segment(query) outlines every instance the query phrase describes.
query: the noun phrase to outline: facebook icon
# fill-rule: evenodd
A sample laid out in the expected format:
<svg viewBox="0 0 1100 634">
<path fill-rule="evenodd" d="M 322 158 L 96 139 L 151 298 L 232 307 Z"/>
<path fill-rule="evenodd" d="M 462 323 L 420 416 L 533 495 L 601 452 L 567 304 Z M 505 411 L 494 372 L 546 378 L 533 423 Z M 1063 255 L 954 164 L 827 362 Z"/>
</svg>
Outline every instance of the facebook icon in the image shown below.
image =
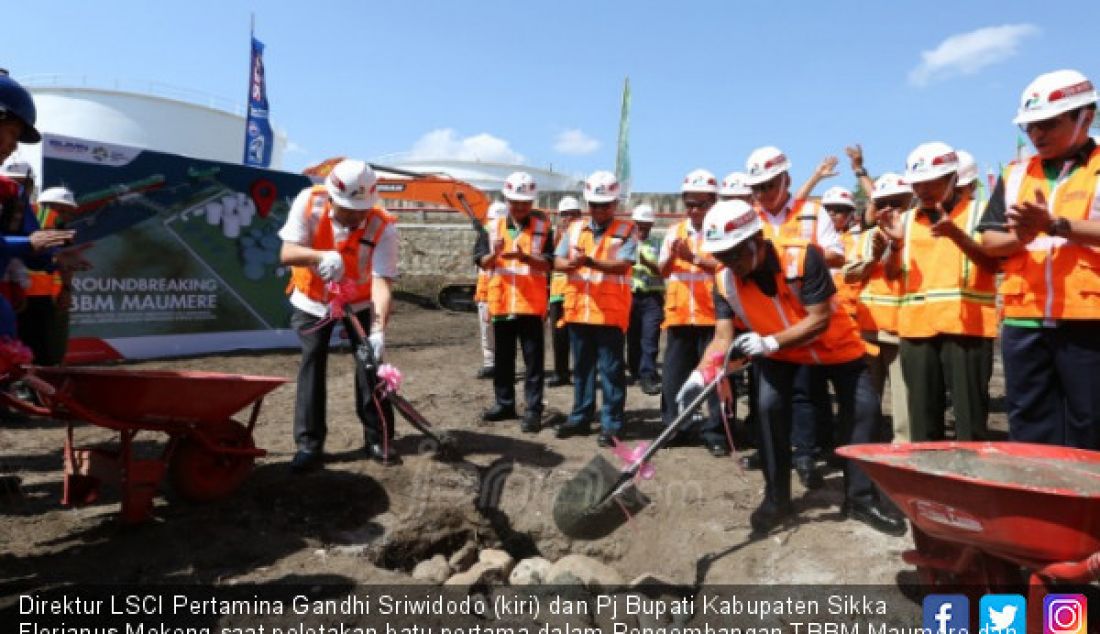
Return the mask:
<svg viewBox="0 0 1100 634">
<path fill-rule="evenodd" d="M 923 601 L 923 619 L 922 628 L 934 634 L 969 634 L 969 602 L 966 596 L 957 594 L 947 595 L 933 594 L 925 597 Z"/>
</svg>

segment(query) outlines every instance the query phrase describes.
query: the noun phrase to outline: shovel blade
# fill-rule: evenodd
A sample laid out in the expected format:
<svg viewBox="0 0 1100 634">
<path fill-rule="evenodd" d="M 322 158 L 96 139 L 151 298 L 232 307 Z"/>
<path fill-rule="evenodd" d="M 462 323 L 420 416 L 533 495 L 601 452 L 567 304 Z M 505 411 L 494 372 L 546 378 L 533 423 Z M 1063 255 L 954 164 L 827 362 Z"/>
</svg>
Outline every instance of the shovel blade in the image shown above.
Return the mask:
<svg viewBox="0 0 1100 634">
<path fill-rule="evenodd" d="M 591 460 L 571 479 L 563 485 L 555 501 L 553 512 L 555 523 L 560 531 L 571 538 L 589 540 L 602 538 L 615 531 L 648 505 L 650 500 L 631 484 L 619 495 L 601 502 L 619 482 L 622 472 L 598 454 Z"/>
</svg>

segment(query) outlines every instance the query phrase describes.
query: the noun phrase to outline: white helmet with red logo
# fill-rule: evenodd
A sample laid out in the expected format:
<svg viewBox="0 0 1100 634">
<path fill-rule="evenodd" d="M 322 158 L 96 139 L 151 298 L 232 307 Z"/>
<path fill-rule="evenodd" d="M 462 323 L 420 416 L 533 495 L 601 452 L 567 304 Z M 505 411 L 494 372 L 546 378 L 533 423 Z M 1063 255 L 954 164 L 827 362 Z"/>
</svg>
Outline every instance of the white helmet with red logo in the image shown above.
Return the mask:
<svg viewBox="0 0 1100 634">
<path fill-rule="evenodd" d="M 958 171 L 959 165 L 958 155 L 952 147 L 942 142 L 931 142 L 919 145 L 908 156 L 906 163 L 905 181 L 911 184 L 934 180 Z"/>
<path fill-rule="evenodd" d="M 580 203 L 575 196 L 568 195 L 563 197 L 562 197 L 558 204 L 557 209 L 558 213 L 573 212 L 573 211 L 580 212 L 581 208 Z"/>
<path fill-rule="evenodd" d="M 784 153 L 776 147 L 766 146 L 754 150 L 750 155 L 746 163 L 747 176 L 746 184 L 750 186 L 763 183 L 789 170 L 791 166 L 790 162 Z"/>
<path fill-rule="evenodd" d="M 1080 72 L 1073 70 L 1059 70 L 1040 75 L 1027 86 L 1022 94 L 1018 111 L 1012 123 L 1023 124 L 1049 119 L 1066 112 L 1098 102 L 1097 92 L 1092 82 Z"/>
<path fill-rule="evenodd" d="M 348 159 L 336 164 L 325 179 L 325 187 L 328 194 L 334 203 L 341 207 L 358 210 L 366 210 L 374 206 L 378 199 L 377 190 L 377 176 L 371 167 L 363 161 Z"/>
<path fill-rule="evenodd" d="M 757 212 L 747 202 L 740 200 L 727 200 L 715 204 L 706 215 L 703 222 L 703 238 L 702 251 L 708 253 L 717 253 L 730 249 L 763 230 L 763 224 Z"/>
<path fill-rule="evenodd" d="M 751 195 L 751 190 L 746 183 L 747 176 L 741 172 L 730 172 L 722 181 L 718 193 L 723 196 L 747 196 Z"/>
<path fill-rule="evenodd" d="M 910 185 L 899 174 L 888 172 L 883 174 L 875 181 L 872 196 L 873 199 L 877 200 L 897 195 L 912 195 L 913 191 Z"/>
<path fill-rule="evenodd" d="M 977 179 L 979 175 L 978 168 L 975 158 L 968 152 L 964 150 L 957 150 L 958 160 L 958 180 L 956 184 L 959 187 L 967 186 Z"/>
<path fill-rule="evenodd" d="M 821 200 L 823 205 L 837 205 L 846 206 L 854 209 L 856 205 L 852 193 L 844 187 L 837 186 L 831 188 L 824 193 Z"/>
<path fill-rule="evenodd" d="M 585 182 L 584 195 L 585 200 L 590 203 L 606 203 L 618 201 L 620 193 L 620 185 L 615 175 L 607 171 L 596 171 L 587 178 Z"/>
<path fill-rule="evenodd" d="M 504 197 L 510 201 L 527 202 L 534 201 L 537 193 L 537 185 L 534 179 L 528 172 L 518 171 L 509 175 L 506 179 L 502 187 L 501 191 Z"/>
<path fill-rule="evenodd" d="M 639 223 L 654 223 L 656 219 L 655 217 L 655 213 L 651 205 L 643 203 L 635 207 L 632 213 L 632 221 Z"/>
<path fill-rule="evenodd" d="M 714 174 L 704 169 L 696 169 L 686 175 L 680 188 L 682 193 L 702 193 L 717 194 L 718 190 L 718 181 Z"/>
</svg>

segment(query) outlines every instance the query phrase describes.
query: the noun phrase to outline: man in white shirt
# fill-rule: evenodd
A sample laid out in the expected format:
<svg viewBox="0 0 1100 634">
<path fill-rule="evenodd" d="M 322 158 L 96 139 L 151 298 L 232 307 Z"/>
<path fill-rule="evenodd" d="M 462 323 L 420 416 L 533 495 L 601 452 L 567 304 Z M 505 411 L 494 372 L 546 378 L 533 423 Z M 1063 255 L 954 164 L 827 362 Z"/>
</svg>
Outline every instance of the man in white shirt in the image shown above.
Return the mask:
<svg viewBox="0 0 1100 634">
<path fill-rule="evenodd" d="M 299 193 L 278 236 L 283 240 L 281 262 L 292 267 L 290 302 L 294 309 L 290 320 L 303 346 L 298 378 L 293 429 L 297 450 L 290 470 L 298 474 L 320 466 L 326 434 L 326 370 L 330 339 L 336 322 L 329 317 L 332 304 L 343 303 L 365 324 L 370 324 L 368 341 L 378 364 L 384 353 L 384 334 L 390 311 L 393 281 L 398 275 L 398 237 L 394 218 L 377 205 L 377 177 L 366 163 L 347 159 L 334 167 L 322 185 L 313 186 Z M 367 456 L 384 464 L 400 463 L 393 449 L 393 411 L 388 401 L 372 398 L 376 378 L 357 363 L 355 377 L 357 414 L 363 424 Z M 355 332 L 348 333 L 355 344 Z"/>
</svg>

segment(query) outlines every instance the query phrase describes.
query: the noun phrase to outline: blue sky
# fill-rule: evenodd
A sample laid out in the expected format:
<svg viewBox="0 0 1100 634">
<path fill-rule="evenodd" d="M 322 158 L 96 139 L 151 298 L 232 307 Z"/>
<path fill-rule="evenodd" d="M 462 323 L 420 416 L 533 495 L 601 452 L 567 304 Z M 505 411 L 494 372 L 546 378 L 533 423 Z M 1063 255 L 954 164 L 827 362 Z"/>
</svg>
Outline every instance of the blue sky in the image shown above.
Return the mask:
<svg viewBox="0 0 1100 634">
<path fill-rule="evenodd" d="M 703 166 L 720 176 L 741 167 L 752 148 L 770 143 L 784 149 L 793 162 L 795 180 L 803 179 L 825 154 L 843 155 L 844 144 L 862 142 L 872 172 L 902 169 L 906 153 L 922 141 L 940 140 L 971 151 L 983 167 L 1012 159 L 1018 132 L 1011 122 L 1021 90 L 1038 72 L 1075 67 L 1100 84 L 1100 56 L 1096 44 L 1100 15 L 1095 2 L 1071 1 L 1045 11 L 1023 2 L 767 2 L 467 1 L 276 3 L 196 0 L 181 2 L 35 0 L 9 6 L 2 62 L 16 78 L 45 73 L 88 78 L 93 81 L 154 80 L 243 102 L 247 88 L 249 15 L 255 12 L 258 37 L 265 42 L 271 117 L 293 142 L 283 167 L 295 170 L 335 154 L 367 158 L 407 151 L 509 160 L 576 173 L 614 167 L 620 95 L 624 77 L 630 76 L 633 94 L 631 151 L 635 191 L 673 191 L 687 171 Z M 846 167 L 836 184 L 852 184 Z"/>
</svg>

